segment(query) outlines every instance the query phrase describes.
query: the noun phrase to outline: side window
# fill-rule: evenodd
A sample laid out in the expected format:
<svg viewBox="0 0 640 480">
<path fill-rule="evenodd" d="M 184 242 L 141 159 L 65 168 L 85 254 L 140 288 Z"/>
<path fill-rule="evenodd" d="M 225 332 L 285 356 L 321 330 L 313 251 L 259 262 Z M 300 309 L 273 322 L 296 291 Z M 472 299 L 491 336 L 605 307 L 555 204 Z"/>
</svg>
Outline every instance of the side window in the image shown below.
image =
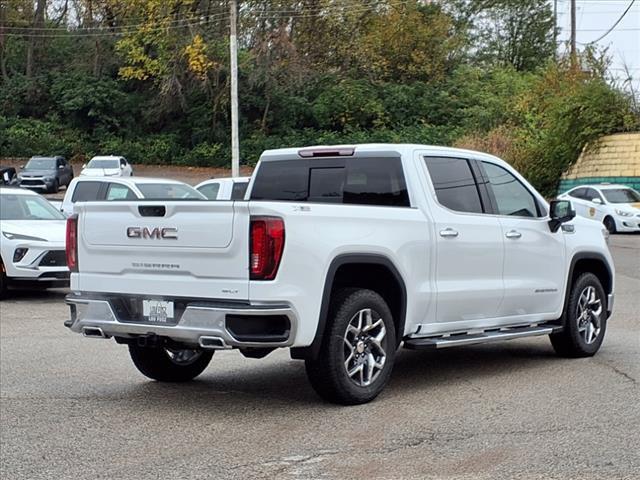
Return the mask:
<svg viewBox="0 0 640 480">
<path fill-rule="evenodd" d="M 216 200 L 220 189 L 220 184 L 218 183 L 213 183 L 202 186 L 198 190 L 210 200 Z"/>
<path fill-rule="evenodd" d="M 243 200 L 247 189 L 248 187 L 248 182 L 234 182 L 233 185 L 231 195 L 231 200 Z"/>
<path fill-rule="evenodd" d="M 350 204 L 408 207 L 410 206 L 408 194 L 401 162 L 399 158 L 358 158 L 347 161 L 343 189 L 343 204 Z M 332 195 L 331 191 L 325 193 Z"/>
<path fill-rule="evenodd" d="M 125 167 L 126 165 L 126 160 L 123 158 L 121 158 L 120 161 L 120 165 L 121 167 Z"/>
<path fill-rule="evenodd" d="M 589 201 L 593 201 L 593 199 L 597 198 L 601 200 L 602 202 L 602 199 L 600 195 L 595 189 L 591 188 L 587 188 L 586 190 L 585 199 Z"/>
<path fill-rule="evenodd" d="M 502 215 L 506 215 L 528 217 L 539 217 L 537 202 L 532 194 L 518 179 L 505 169 L 497 165 L 486 162 L 482 162 L 490 183 L 497 205 L 498 213 Z"/>
<path fill-rule="evenodd" d="M 114 183 L 110 183 L 108 187 L 106 196 L 106 200 L 127 200 L 136 199 L 136 196 L 127 186 L 119 184 Z"/>
<path fill-rule="evenodd" d="M 94 182 L 88 181 L 86 182 L 78 182 L 76 185 L 71 199 L 72 203 L 90 201 L 97 201 L 101 185 L 101 182 Z"/>
<path fill-rule="evenodd" d="M 574 190 L 570 193 L 570 196 L 580 199 L 585 199 L 586 197 L 586 188 L 581 187 Z"/>
<path fill-rule="evenodd" d="M 454 211 L 473 213 L 483 213 L 483 210 L 478 189 L 468 161 L 466 159 L 433 157 L 425 157 L 425 161 L 432 181 L 435 189 L 437 199 L 440 204 Z"/>
</svg>

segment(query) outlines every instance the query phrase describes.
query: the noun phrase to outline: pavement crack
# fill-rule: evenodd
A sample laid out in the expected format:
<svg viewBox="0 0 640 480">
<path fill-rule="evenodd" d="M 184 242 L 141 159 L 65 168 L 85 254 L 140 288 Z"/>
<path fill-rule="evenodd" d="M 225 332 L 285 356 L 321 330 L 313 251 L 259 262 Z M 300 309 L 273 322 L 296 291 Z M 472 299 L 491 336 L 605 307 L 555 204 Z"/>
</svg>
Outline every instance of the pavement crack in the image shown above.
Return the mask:
<svg viewBox="0 0 640 480">
<path fill-rule="evenodd" d="M 639 383 L 636 379 L 627 373 L 621 370 L 615 366 L 606 362 L 597 361 L 596 363 L 600 365 L 604 366 L 610 369 L 619 375 L 635 384 Z"/>
</svg>

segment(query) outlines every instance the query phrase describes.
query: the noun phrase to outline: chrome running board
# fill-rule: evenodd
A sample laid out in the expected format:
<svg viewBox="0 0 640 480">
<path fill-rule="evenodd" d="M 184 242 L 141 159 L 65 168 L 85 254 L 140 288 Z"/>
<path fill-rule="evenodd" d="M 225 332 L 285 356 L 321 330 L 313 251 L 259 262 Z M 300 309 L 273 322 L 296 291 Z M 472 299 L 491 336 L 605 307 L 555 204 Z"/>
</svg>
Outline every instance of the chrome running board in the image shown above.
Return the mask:
<svg viewBox="0 0 640 480">
<path fill-rule="evenodd" d="M 411 338 L 405 339 L 404 343 L 404 347 L 410 349 L 436 349 L 449 347 L 480 344 L 520 338 L 547 335 L 561 330 L 562 326 L 551 326 L 511 327 L 497 329 L 493 329 L 478 333 L 468 333 L 468 332 L 438 336 Z"/>
</svg>

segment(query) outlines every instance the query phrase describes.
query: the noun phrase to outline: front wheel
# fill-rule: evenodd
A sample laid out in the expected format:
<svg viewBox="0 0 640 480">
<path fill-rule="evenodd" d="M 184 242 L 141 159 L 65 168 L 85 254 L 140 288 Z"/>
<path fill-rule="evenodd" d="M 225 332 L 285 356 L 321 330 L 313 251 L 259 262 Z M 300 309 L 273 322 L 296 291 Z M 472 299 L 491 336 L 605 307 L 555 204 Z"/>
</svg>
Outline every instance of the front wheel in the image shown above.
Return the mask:
<svg viewBox="0 0 640 480">
<path fill-rule="evenodd" d="M 349 405 L 361 404 L 373 400 L 383 389 L 389 381 L 395 358 L 396 344 L 394 324 L 391 312 L 383 298 L 374 291 L 363 289 L 342 289 L 334 294 L 330 306 L 327 326 L 318 357 L 306 360 L 305 364 L 307 375 L 314 390 L 324 399 L 334 403 Z"/>
<path fill-rule="evenodd" d="M 209 364 L 214 352 L 192 349 L 176 349 L 165 347 L 155 347 L 141 346 L 131 343 L 129 347 L 130 355 L 135 366 L 142 374 L 154 380 L 165 382 L 185 382 L 193 379 L 203 372 Z"/>
<path fill-rule="evenodd" d="M 603 223 L 605 227 L 608 231 L 611 234 L 615 234 L 617 230 L 615 220 L 611 217 L 607 216 L 604 220 Z"/>
<path fill-rule="evenodd" d="M 551 334 L 550 339 L 553 347 L 558 355 L 572 358 L 593 356 L 599 349 L 605 336 L 607 318 L 606 297 L 604 290 L 598 278 L 592 273 L 583 273 L 575 281 L 571 288 L 567 305 L 563 317 L 563 330 L 558 333 Z"/>
<path fill-rule="evenodd" d="M 59 183 L 57 179 L 53 182 L 52 186 L 49 191 L 51 192 L 49 193 L 58 193 L 59 189 Z"/>
</svg>

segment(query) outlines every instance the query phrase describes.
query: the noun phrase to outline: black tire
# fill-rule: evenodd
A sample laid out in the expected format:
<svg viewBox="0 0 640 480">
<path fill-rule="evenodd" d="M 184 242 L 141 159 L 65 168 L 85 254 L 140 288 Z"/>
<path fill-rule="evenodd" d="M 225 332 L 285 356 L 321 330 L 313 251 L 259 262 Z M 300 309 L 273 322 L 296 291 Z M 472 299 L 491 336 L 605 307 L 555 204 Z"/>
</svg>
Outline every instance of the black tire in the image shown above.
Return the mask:
<svg viewBox="0 0 640 480">
<path fill-rule="evenodd" d="M 59 181 L 56 179 L 55 179 L 50 190 L 48 191 L 51 193 L 58 193 L 59 189 Z"/>
<path fill-rule="evenodd" d="M 605 227 L 608 231 L 611 234 L 615 234 L 617 231 L 615 221 L 612 217 L 608 216 L 604 218 L 603 223 Z"/>
<path fill-rule="evenodd" d="M 7 296 L 7 284 L 8 282 L 5 270 L 4 264 L 0 259 L 0 300 L 6 298 Z"/>
<path fill-rule="evenodd" d="M 130 355 L 134 364 L 142 374 L 154 380 L 165 382 L 185 382 L 193 379 L 203 372 L 209 364 L 213 356 L 213 352 L 200 350 L 169 350 L 163 347 L 143 347 L 133 343 L 129 345 Z M 170 356 L 170 352 L 187 352 L 195 352 L 197 357 L 188 362 L 182 364 L 176 361 Z"/>
<path fill-rule="evenodd" d="M 330 402 L 346 405 L 362 404 L 371 401 L 381 392 L 388 382 L 392 371 L 397 347 L 394 323 L 390 309 L 382 297 L 372 290 L 360 289 L 341 289 L 334 293 L 331 300 L 326 327 L 319 354 L 315 359 L 308 358 L 305 362 L 306 372 L 313 389 L 324 399 Z M 354 379 L 349 376 L 345 363 L 350 358 L 351 370 L 358 370 L 358 363 L 374 361 L 374 365 L 382 360 L 384 351 L 384 363 L 370 377 L 370 384 L 363 384 L 363 377 L 358 378 L 361 373 L 356 373 Z M 355 328 L 347 330 L 351 322 L 357 322 L 360 317 L 364 323 L 370 318 L 370 324 L 375 325 L 380 318 L 385 331 L 383 339 L 381 326 L 369 330 L 373 336 L 361 332 L 362 337 L 355 334 Z M 345 339 L 348 334 L 349 341 L 357 342 L 357 346 L 349 352 Z M 375 345 L 375 337 L 380 337 L 381 352 Z M 365 376 L 364 367 L 370 363 L 363 363 L 362 370 Z M 370 310 L 370 317 L 365 312 Z M 357 316 L 363 311 L 362 317 Z"/>
<path fill-rule="evenodd" d="M 591 273 L 583 273 L 575 281 L 571 287 L 565 312 L 563 314 L 563 331 L 549 335 L 554 351 L 560 356 L 574 358 L 593 356 L 599 349 L 605 336 L 607 321 L 607 297 L 598 277 Z M 580 305 L 583 301 L 585 293 L 592 287 L 599 306 L 600 312 L 594 319 L 594 313 L 587 314 L 585 318 L 581 320 L 580 313 L 581 309 Z M 593 331 L 593 340 L 589 342 L 586 337 L 589 330 L 583 330 L 589 328 L 588 323 L 592 325 L 598 324 L 600 329 Z"/>
</svg>

